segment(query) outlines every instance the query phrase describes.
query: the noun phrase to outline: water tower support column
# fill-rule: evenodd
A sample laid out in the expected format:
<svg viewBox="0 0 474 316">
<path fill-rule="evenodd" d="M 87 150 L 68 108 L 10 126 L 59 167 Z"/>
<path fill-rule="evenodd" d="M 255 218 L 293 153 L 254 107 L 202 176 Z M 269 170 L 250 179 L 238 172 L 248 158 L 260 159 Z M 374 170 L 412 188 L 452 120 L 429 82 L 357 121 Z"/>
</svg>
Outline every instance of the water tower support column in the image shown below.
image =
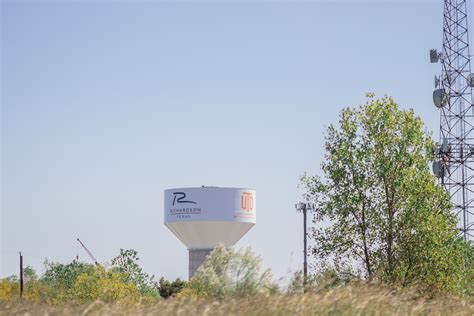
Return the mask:
<svg viewBox="0 0 474 316">
<path fill-rule="evenodd" d="M 211 253 L 213 249 L 209 249 L 189 249 L 189 279 L 191 279 L 194 275 L 199 267 L 205 260 L 207 256 Z"/>
</svg>

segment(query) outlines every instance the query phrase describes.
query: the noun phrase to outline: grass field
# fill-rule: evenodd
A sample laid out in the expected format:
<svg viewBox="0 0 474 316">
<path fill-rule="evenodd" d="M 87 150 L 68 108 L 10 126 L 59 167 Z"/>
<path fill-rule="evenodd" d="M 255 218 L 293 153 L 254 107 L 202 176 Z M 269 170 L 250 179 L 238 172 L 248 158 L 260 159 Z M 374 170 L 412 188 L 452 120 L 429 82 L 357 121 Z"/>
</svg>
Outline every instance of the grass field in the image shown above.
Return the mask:
<svg viewBox="0 0 474 316">
<path fill-rule="evenodd" d="M 189 298 L 174 298 L 151 304 L 134 304 L 130 305 L 117 303 L 109 304 L 98 301 L 87 305 L 61 305 L 57 306 L 28 302 L 6 302 L 0 303 L 0 315 L 317 315 L 321 314 L 326 315 L 474 315 L 474 298 L 439 297 L 434 299 L 421 298 L 414 290 L 402 292 L 375 285 L 352 285 L 331 290 L 321 294 L 285 294 L 235 299 L 229 298 L 222 300 L 193 300 Z"/>
</svg>

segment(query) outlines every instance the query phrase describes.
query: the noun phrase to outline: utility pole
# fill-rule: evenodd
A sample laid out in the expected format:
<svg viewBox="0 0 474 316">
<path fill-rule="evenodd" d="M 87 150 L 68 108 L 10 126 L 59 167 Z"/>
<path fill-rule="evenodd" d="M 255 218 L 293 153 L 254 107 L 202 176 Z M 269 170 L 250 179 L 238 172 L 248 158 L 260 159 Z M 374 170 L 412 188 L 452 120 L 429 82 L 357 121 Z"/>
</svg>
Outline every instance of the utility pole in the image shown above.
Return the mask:
<svg viewBox="0 0 474 316">
<path fill-rule="evenodd" d="M 303 280 L 304 291 L 305 291 L 308 273 L 307 272 L 307 211 L 313 209 L 313 208 L 312 204 L 300 202 L 296 204 L 295 203 L 295 207 L 298 212 L 302 212 L 303 214 L 303 242 L 304 248 L 303 275 L 304 279 Z"/>
<path fill-rule="evenodd" d="M 24 284 L 23 277 L 23 257 L 21 253 L 22 252 L 19 252 L 20 264 L 20 299 L 22 299 L 23 295 Z"/>
</svg>

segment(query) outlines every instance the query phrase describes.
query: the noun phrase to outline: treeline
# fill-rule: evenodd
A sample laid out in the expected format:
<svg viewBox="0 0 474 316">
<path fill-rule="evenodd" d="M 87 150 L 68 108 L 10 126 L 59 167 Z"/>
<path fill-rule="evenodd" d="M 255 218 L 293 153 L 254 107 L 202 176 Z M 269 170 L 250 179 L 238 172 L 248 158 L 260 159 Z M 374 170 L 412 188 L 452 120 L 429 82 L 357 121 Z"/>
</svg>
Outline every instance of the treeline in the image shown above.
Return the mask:
<svg viewBox="0 0 474 316">
<path fill-rule="evenodd" d="M 216 299 L 235 298 L 280 296 L 285 293 L 296 295 L 304 293 L 322 294 L 340 288 L 355 286 L 355 288 L 363 288 L 364 284 L 372 284 L 389 283 L 379 279 L 366 280 L 363 276 L 343 273 L 329 267 L 311 275 L 305 281 L 300 270 L 295 273 L 288 287 L 281 289 L 274 283 L 271 271 L 262 269 L 261 258 L 249 249 L 238 250 L 228 249 L 219 245 L 207 258 L 190 281 L 177 280 L 169 281 L 162 278 L 156 282 L 154 277 L 144 273 L 138 262 L 137 252 L 133 250 L 121 250 L 118 256 L 112 259 L 111 264 L 92 265 L 76 261 L 66 264 L 45 261 L 45 271 L 39 278 L 31 267 L 24 269 L 24 301 L 57 305 L 69 304 L 78 305 L 99 301 L 107 303 L 117 302 L 127 304 L 141 303 L 146 304 L 157 303 L 164 299 L 176 298 L 205 299 Z M 18 277 L 13 276 L 0 281 L 0 302 L 18 302 L 20 290 Z M 424 283 L 422 279 L 418 284 L 407 287 L 411 290 L 415 288 L 418 295 L 427 297 L 443 295 L 449 293 L 438 288 L 430 288 L 430 283 Z M 399 283 L 391 283 L 392 289 L 402 289 L 403 285 Z M 463 292 L 456 292 L 462 296 L 472 296 L 472 292 L 467 293 L 465 287 Z"/>
<path fill-rule="evenodd" d="M 51 304 L 70 303 L 80 304 L 98 300 L 106 302 L 113 302 L 120 301 L 132 303 L 137 302 L 155 302 L 163 298 L 167 298 L 179 292 L 187 283 L 180 279 L 169 281 L 162 278 L 158 281 L 143 271 L 138 262 L 137 252 L 133 250 L 120 250 L 120 254 L 111 260 L 111 264 L 92 265 L 74 260 L 67 264 L 45 261 L 44 266 L 44 273 L 40 276 L 30 267 L 24 268 L 24 293 L 23 298 L 28 301 L 43 302 Z M 12 301 L 19 300 L 20 291 L 19 278 L 15 275 L 10 277 L 0 280 L 0 301 Z"/>
</svg>

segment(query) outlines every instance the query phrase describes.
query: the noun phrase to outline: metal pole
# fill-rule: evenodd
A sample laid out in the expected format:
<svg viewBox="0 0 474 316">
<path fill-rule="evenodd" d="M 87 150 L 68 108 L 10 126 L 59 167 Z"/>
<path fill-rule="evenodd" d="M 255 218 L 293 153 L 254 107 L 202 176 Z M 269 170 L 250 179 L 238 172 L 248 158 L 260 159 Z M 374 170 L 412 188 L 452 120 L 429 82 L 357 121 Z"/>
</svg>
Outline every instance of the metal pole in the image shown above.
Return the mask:
<svg viewBox="0 0 474 316">
<path fill-rule="evenodd" d="M 303 291 L 306 292 L 306 288 L 308 275 L 307 266 L 307 211 L 313 209 L 313 205 L 306 203 L 300 202 L 295 204 L 295 207 L 298 212 L 303 212 L 303 239 L 304 249 L 303 254 L 304 252 L 303 271 Z"/>
<path fill-rule="evenodd" d="M 306 205 L 303 209 L 304 230 L 304 272 L 303 270 L 304 278 L 303 283 L 304 287 L 304 291 L 306 291 L 305 286 L 306 288 L 307 274 L 307 210 Z"/>
<path fill-rule="evenodd" d="M 20 297 L 22 300 L 23 294 L 23 257 L 20 251 L 19 255 L 20 253 Z"/>
</svg>

